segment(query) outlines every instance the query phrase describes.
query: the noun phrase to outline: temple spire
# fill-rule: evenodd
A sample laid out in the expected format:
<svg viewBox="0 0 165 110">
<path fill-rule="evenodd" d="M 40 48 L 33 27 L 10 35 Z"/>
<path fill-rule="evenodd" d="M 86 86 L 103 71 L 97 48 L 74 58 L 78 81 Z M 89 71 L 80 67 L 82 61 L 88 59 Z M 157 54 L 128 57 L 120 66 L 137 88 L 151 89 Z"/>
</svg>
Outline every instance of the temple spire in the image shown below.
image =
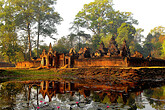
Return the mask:
<svg viewBox="0 0 165 110">
<path fill-rule="evenodd" d="M 49 52 L 52 52 L 53 54 L 53 51 L 51 43 L 49 45 Z"/>
</svg>

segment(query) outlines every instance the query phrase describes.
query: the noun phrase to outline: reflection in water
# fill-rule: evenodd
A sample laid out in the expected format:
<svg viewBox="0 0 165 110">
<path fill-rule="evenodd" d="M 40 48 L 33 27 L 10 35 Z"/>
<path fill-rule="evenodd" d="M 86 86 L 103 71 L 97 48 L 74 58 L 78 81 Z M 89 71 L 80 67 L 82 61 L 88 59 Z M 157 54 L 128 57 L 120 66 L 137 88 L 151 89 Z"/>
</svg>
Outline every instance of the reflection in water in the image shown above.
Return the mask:
<svg viewBox="0 0 165 110">
<path fill-rule="evenodd" d="M 1 83 L 0 88 L 0 98 L 1 102 L 0 104 L 0 108 L 5 110 L 20 109 L 48 109 L 52 110 L 53 108 L 57 109 L 70 110 L 72 109 L 77 110 L 82 109 L 87 110 L 89 109 L 94 110 L 117 109 L 134 109 L 132 110 L 141 109 L 146 109 L 150 108 L 161 109 L 165 106 L 165 86 L 156 87 L 165 84 L 162 82 L 157 83 L 151 82 L 145 82 L 141 83 L 137 82 L 135 83 L 122 81 L 124 82 L 117 83 L 105 81 L 88 80 L 88 82 L 81 79 L 82 80 L 69 81 L 65 80 L 53 81 L 27 81 L 13 82 L 9 82 Z"/>
</svg>

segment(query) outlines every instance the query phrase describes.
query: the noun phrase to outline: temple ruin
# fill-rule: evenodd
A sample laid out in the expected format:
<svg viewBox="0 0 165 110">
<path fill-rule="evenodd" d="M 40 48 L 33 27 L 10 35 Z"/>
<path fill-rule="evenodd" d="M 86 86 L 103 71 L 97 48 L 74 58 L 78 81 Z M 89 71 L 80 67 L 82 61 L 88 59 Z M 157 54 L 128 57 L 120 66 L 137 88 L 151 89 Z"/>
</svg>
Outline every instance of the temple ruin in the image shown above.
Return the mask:
<svg viewBox="0 0 165 110">
<path fill-rule="evenodd" d="M 135 54 L 131 55 L 130 52 L 130 50 L 125 39 L 123 42 L 123 44 L 120 49 L 119 49 L 114 37 L 113 36 L 109 42 L 108 48 L 106 48 L 103 42 L 100 43 L 100 47 L 93 53 L 92 53 L 90 48 L 88 47 L 81 48 L 78 53 L 73 49 L 75 48 L 71 48 L 68 54 L 60 53 L 57 52 L 52 49 L 52 46 L 50 42 L 48 53 L 46 50 L 43 50 L 42 54 L 40 56 L 40 60 L 39 58 L 38 62 L 34 61 L 32 61 L 29 65 L 28 62 L 23 62 L 17 63 L 17 67 L 36 67 L 36 65 L 41 68 L 62 68 L 60 67 L 67 68 L 73 68 L 92 67 L 129 67 L 148 66 L 165 66 L 165 60 L 153 58 L 150 56 L 149 56 L 146 58 L 144 58 L 142 54 L 137 51 L 135 51 Z"/>
</svg>

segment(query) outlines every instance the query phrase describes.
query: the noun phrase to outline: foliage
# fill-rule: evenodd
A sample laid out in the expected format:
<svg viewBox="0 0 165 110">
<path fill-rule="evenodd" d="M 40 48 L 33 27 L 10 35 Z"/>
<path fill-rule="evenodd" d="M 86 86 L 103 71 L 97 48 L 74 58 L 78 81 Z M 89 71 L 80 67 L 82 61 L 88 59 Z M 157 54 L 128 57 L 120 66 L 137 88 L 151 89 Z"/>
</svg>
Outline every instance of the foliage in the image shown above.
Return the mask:
<svg viewBox="0 0 165 110">
<path fill-rule="evenodd" d="M 150 31 L 150 32 L 147 36 L 146 40 L 145 40 L 143 48 L 144 48 L 144 53 L 147 54 L 149 54 L 147 55 L 145 56 L 147 56 L 150 54 L 152 55 L 150 56 L 157 57 L 164 57 L 164 49 L 163 44 L 165 37 L 165 33 L 164 35 L 165 29 L 165 27 L 159 26 L 157 27 L 156 27 Z"/>
<path fill-rule="evenodd" d="M 42 44 L 44 45 L 40 45 L 38 51 L 39 56 L 41 53 L 42 55 L 42 53 L 44 49 L 48 52 L 49 48 L 47 45 L 48 44 Z M 34 48 L 33 52 L 35 57 L 36 55 L 37 57 L 37 48 Z"/>
<path fill-rule="evenodd" d="M 0 22 L 1 26 L 0 24 L 0 49 L 4 58 L 5 58 L 5 60 L 11 63 L 12 62 L 16 63 L 18 59 L 20 61 L 22 56 L 18 57 L 20 58 L 17 57 L 19 53 L 17 52 L 21 49 L 19 45 L 18 44 L 18 38 L 16 32 L 15 22 L 13 21 L 15 21 L 13 12 L 15 12 L 15 7 L 9 3 L 10 4 L 5 4 L 5 1 L 2 1 L 4 2 L 0 2 L 6 5 L 1 5 L 0 18 L 1 21 Z"/>
<path fill-rule="evenodd" d="M 16 103 L 16 98 L 17 94 L 21 92 L 23 87 L 23 84 L 17 83 L 2 83 L 2 86 L 0 90 L 0 97 L 1 101 L 0 106 L 1 107 L 4 109 L 9 109 L 14 108 L 15 104 L 13 103 Z"/>
<path fill-rule="evenodd" d="M 134 46 L 134 51 L 133 49 L 134 52 L 137 51 L 144 54 L 143 48 L 142 47 L 139 43 L 135 43 Z"/>
<path fill-rule="evenodd" d="M 134 43 L 134 35 L 136 31 L 134 27 L 131 25 L 127 23 L 122 23 L 122 24 L 117 30 L 118 37 L 117 35 L 116 41 L 118 44 L 118 45 L 120 49 L 122 45 L 124 40 L 126 40 L 128 45 L 129 47 L 130 45 L 130 49 L 131 53 L 133 53 Z"/>
<path fill-rule="evenodd" d="M 165 35 L 165 27 L 161 26 L 157 26 L 159 27 L 156 27 L 149 32 L 153 35 L 159 34 L 160 35 Z M 159 37 L 159 36 L 158 35 L 158 37 Z"/>
<path fill-rule="evenodd" d="M 162 45 L 162 57 L 165 57 L 165 39 Z"/>
<path fill-rule="evenodd" d="M 107 35 L 106 37 L 102 37 L 101 40 L 102 41 L 104 42 L 105 47 L 108 47 L 109 45 L 109 41 L 111 40 L 112 36 L 112 34 Z"/>
<path fill-rule="evenodd" d="M 55 40 L 57 39 L 53 38 L 52 33 L 54 34 L 57 33 L 56 24 L 61 24 L 59 23 L 63 20 L 62 19 L 57 11 L 56 13 L 55 10 L 53 7 L 56 3 L 56 0 L 35 0 L 35 5 L 36 5 L 34 9 L 35 17 L 34 15 L 35 19 L 35 20 L 38 24 L 38 26 L 34 28 L 37 28 L 37 54 L 36 56 L 38 57 L 39 40 L 40 35 L 44 36 L 44 37 L 48 36 L 53 39 Z"/>
<path fill-rule="evenodd" d="M 68 53 L 70 49 L 70 47 L 69 40 L 65 37 L 60 37 L 62 38 L 58 40 L 57 45 L 56 43 L 54 47 L 53 45 L 54 50 L 60 53 Z"/>
<path fill-rule="evenodd" d="M 141 42 L 142 44 L 142 40 L 144 37 L 144 35 L 142 35 L 142 32 L 144 32 L 144 29 L 140 28 L 138 28 L 137 27 L 136 32 L 134 35 L 134 40 L 135 42 L 140 44 Z"/>
<path fill-rule="evenodd" d="M 159 88 L 155 88 L 149 89 L 144 91 L 144 96 L 148 97 L 147 98 L 147 99 L 152 107 L 156 109 L 162 109 L 163 108 L 165 104 L 164 101 L 160 101 L 163 100 L 164 100 L 165 90 L 164 86 L 163 86 Z"/>
<path fill-rule="evenodd" d="M 144 57 L 145 57 L 149 56 L 151 52 L 153 49 L 153 44 L 151 43 L 145 43 L 143 46 L 144 55 L 143 53 Z"/>
<path fill-rule="evenodd" d="M 95 1 L 88 4 L 84 5 L 84 8 L 80 11 L 78 13 L 74 21 L 74 25 L 78 28 L 83 28 L 87 29 L 92 32 L 93 32 L 94 35 L 92 39 L 93 47 L 97 48 L 96 47 L 100 44 L 99 43 L 102 37 L 104 37 L 109 34 L 116 35 L 117 33 L 117 28 L 119 28 L 120 27 L 122 23 L 132 24 L 136 24 L 138 22 L 132 18 L 132 13 L 128 12 L 123 12 L 115 11 L 113 8 L 113 6 L 112 1 L 107 0 L 103 0 L 99 1 L 100 0 L 95 0 Z"/>
<path fill-rule="evenodd" d="M 67 36 L 68 42 L 69 40 L 70 48 L 75 48 L 79 50 L 79 49 L 85 47 L 83 46 L 88 46 L 88 45 L 91 41 L 91 35 L 89 34 L 87 34 L 83 31 L 79 31 L 79 29 L 76 33 L 72 33 Z"/>
<path fill-rule="evenodd" d="M 59 24 L 62 20 L 62 19 L 59 14 L 55 11 L 54 6 L 56 4 L 56 0 L 7 0 L 3 0 L 1 1 L 0 2 L 0 43 L 1 51 L 4 56 L 6 61 L 11 62 L 15 62 L 24 60 L 28 60 L 33 55 L 32 50 L 33 46 L 37 46 L 37 50 L 38 50 L 39 42 L 39 35 L 52 37 L 52 33 L 57 33 L 56 24 Z M 38 35 L 38 40 L 36 45 L 36 40 L 33 40 L 33 39 L 36 34 Z"/>
</svg>

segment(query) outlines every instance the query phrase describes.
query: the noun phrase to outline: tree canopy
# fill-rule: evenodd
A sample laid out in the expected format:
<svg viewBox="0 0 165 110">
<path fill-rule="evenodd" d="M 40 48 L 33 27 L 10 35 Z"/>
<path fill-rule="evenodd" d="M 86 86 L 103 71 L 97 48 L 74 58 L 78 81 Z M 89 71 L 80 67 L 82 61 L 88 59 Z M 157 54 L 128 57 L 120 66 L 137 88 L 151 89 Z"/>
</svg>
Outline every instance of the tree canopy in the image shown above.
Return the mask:
<svg viewBox="0 0 165 110">
<path fill-rule="evenodd" d="M 136 51 L 141 52 L 145 57 L 150 54 L 154 57 L 165 58 L 165 27 L 161 26 L 155 27 L 149 32 L 147 36 L 143 36 L 142 33 L 145 30 L 141 28 L 134 28 L 139 22 L 133 18 L 133 14 L 130 12 L 122 12 L 113 8 L 114 4 L 113 4 L 112 0 L 96 0 L 88 4 L 85 4 L 83 8 L 76 14 L 75 18 L 72 23 L 71 31 L 69 35 L 63 36 L 56 41 L 56 38 L 55 39 L 53 35 L 57 33 L 57 27 L 61 22 L 63 20 L 59 13 L 55 10 L 55 6 L 58 1 L 56 0 L 1 0 L 0 3 L 0 53 L 0 60 L 14 63 L 25 60 L 29 60 L 33 57 L 39 56 L 44 48 L 48 49 L 48 46 L 45 44 L 40 46 L 41 38 L 39 37 L 48 37 L 52 38 L 55 42 L 53 47 L 57 52 L 67 53 L 71 48 L 75 48 L 77 51 L 81 48 L 86 46 L 90 47 L 94 51 L 98 48 L 100 43 L 103 41 L 106 47 L 109 45 L 109 41 L 113 35 L 120 49 L 124 40 L 126 40 L 132 54 Z M 141 41 L 145 38 L 144 42 Z"/>
<path fill-rule="evenodd" d="M 115 11 L 114 7 L 113 9 L 113 5 L 112 1 L 108 0 L 95 0 L 95 1 L 88 4 L 85 4 L 83 9 L 82 10 L 78 12 L 74 21 L 74 26 L 78 26 L 78 28 L 84 28 L 92 32 L 94 36 L 93 35 L 93 39 L 94 47 L 97 47 L 97 44 L 98 46 L 101 39 L 101 37 L 105 37 L 110 34 L 117 36 L 117 29 L 123 24 L 121 23 L 133 24 L 137 24 L 137 20 L 133 19 L 132 14 L 131 12 L 125 12 Z"/>
<path fill-rule="evenodd" d="M 52 38 L 52 34 L 53 34 L 57 33 L 56 24 L 60 24 L 62 20 L 58 12 L 55 11 L 54 5 L 56 4 L 56 0 L 8 0 L 4 0 L 0 2 L 0 44 L 1 50 L 4 55 L 8 57 L 8 60 L 10 63 L 11 57 L 15 57 L 14 59 L 16 59 L 16 54 L 17 51 L 21 51 L 24 55 L 24 57 L 28 57 L 30 61 L 32 54 L 32 48 L 36 41 L 32 40 L 36 34 L 38 36 L 37 41 L 37 57 L 38 55 L 39 41 L 39 37 L 40 35 L 44 36 L 48 36 Z M 26 60 L 26 58 L 23 59 Z M 19 46 L 17 45 L 20 44 Z"/>
</svg>

